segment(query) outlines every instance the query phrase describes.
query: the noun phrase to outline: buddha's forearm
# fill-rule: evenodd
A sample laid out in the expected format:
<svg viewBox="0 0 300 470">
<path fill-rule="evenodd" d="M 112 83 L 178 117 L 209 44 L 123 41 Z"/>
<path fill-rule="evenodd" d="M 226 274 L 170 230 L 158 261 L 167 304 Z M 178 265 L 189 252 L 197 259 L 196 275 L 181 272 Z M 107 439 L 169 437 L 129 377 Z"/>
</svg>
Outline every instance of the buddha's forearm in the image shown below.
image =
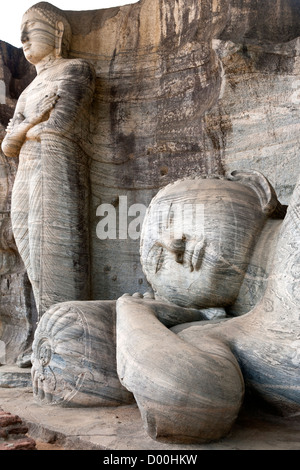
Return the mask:
<svg viewBox="0 0 300 470">
<path fill-rule="evenodd" d="M 122 305 L 122 309 L 138 309 L 149 312 L 154 316 L 162 323 L 169 328 L 182 323 L 206 320 L 207 318 L 204 310 L 199 310 L 191 308 L 186 308 L 178 306 L 174 304 L 169 304 L 165 302 L 156 300 L 139 298 L 133 297 L 129 295 L 123 295 L 118 301 L 118 305 Z"/>
<path fill-rule="evenodd" d="M 28 131 L 32 126 L 32 123 L 25 120 L 23 122 L 14 128 L 9 132 L 8 132 L 3 141 L 1 147 L 4 154 L 8 157 L 17 157 L 19 154 L 21 148 L 26 139 L 26 135 Z"/>
</svg>

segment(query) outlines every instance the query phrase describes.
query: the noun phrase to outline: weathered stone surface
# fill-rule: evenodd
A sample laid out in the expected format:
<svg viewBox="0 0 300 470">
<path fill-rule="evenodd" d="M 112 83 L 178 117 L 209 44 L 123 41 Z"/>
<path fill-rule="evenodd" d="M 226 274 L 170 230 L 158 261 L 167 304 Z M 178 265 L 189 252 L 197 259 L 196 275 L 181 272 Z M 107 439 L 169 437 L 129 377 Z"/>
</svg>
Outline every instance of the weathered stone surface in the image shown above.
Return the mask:
<svg viewBox="0 0 300 470">
<path fill-rule="evenodd" d="M 128 224 L 132 219 L 120 202 L 120 196 L 127 197 L 127 209 L 134 203 L 148 205 L 157 190 L 179 177 L 186 176 L 217 174 L 222 175 L 229 170 L 250 168 L 262 171 L 271 182 L 284 203 L 288 202 L 295 183 L 296 152 L 298 130 L 297 107 L 297 40 L 299 33 L 299 8 L 293 1 L 288 1 L 274 9 L 271 2 L 214 1 L 143 0 L 135 4 L 113 9 L 80 12 L 66 11 L 73 32 L 69 58 L 82 58 L 94 65 L 96 72 L 96 88 L 92 109 L 92 127 L 87 146 L 91 161 L 90 173 L 91 183 L 90 218 L 91 248 L 91 299 L 114 299 L 128 291 L 146 292 L 147 284 L 139 262 L 139 240 L 128 239 L 118 239 L 98 240 L 97 226 L 102 217 L 96 213 L 100 204 L 113 204 L 119 217 L 119 211 L 124 211 Z"/>
<path fill-rule="evenodd" d="M 33 356 L 32 379 L 34 396 L 43 404 L 67 406 L 117 406 L 133 402 L 133 396 L 121 384 L 117 375 L 116 358 L 115 315 L 115 301 L 92 301 L 90 302 L 67 302 L 51 307 L 43 316 L 38 326 L 33 343 Z"/>
<path fill-rule="evenodd" d="M 0 337 L 5 345 L 4 357 L 0 361 L 9 364 L 15 363 L 19 355 L 29 347 L 32 340 L 36 319 L 35 307 L 30 283 L 25 269 L 16 247 L 12 232 L 10 216 L 12 188 L 19 160 L 7 158 L 0 149 L 0 248 L 1 256 L 0 279 L 0 293 L 1 297 L 0 308 Z M 4 138 L 6 126 L 13 115 L 18 96 L 34 77 L 35 71 L 25 59 L 23 51 L 0 41 L 0 141 Z"/>
<path fill-rule="evenodd" d="M 221 61 L 223 72 L 223 82 L 218 104 L 207 113 L 208 132 L 212 137 L 216 147 L 220 147 L 224 169 L 231 170 L 237 169 L 242 170 L 254 168 L 263 172 L 273 184 L 282 203 L 288 203 L 295 185 L 299 169 L 299 160 L 297 156 L 299 125 L 297 117 L 297 111 L 299 104 L 299 71 L 298 38 L 285 43 L 283 38 L 279 44 L 261 42 L 253 40 L 246 40 L 242 43 L 218 40 L 214 42 L 214 47 Z M 215 128 L 210 130 L 211 122 Z M 224 142 L 223 151 L 222 146 L 220 142 Z"/>
<path fill-rule="evenodd" d="M 0 450 L 36 450 L 36 444 L 35 442 L 32 438 L 28 437 L 23 437 L 23 438 L 7 441 L 9 442 L 0 443 Z"/>
<path fill-rule="evenodd" d="M 293 0 L 274 4 L 269 0 L 263 4 L 254 1 L 142 0 L 134 5 L 93 12 L 66 12 L 73 34 L 70 38 L 68 59 L 61 60 L 56 72 L 47 71 L 42 95 L 36 94 L 29 115 L 37 118 L 35 129 L 16 113 L 3 144 L 6 152 L 12 156 L 8 135 L 23 125 L 21 144 L 31 148 L 26 156 L 44 155 L 46 177 L 42 203 L 49 211 L 43 221 L 43 232 L 29 242 L 35 259 L 26 266 L 39 299 L 41 279 L 43 286 L 42 312 L 53 303 L 70 298 L 82 298 L 82 291 L 91 299 L 115 299 L 125 292 L 145 292 L 148 286 L 139 262 L 139 239 L 121 233 L 121 222 L 117 221 L 117 237 L 99 240 L 97 229 L 102 212 L 98 208 L 106 203 L 114 207 L 117 217 L 124 215 L 127 222 L 138 213 L 126 212 L 133 204 L 148 205 L 159 189 L 181 177 L 223 175 L 229 170 L 247 168 L 263 171 L 285 203 L 289 202 L 299 171 L 297 154 L 299 127 L 297 117 L 298 101 L 298 47 L 300 8 Z M 212 425 L 200 424 L 207 434 L 199 438 L 199 430 L 182 410 L 180 386 L 175 397 L 176 423 L 180 427 L 179 415 L 185 422 L 181 430 L 172 429 L 172 439 L 210 439 L 224 434 L 229 430 L 242 402 L 243 382 L 237 362 L 242 362 L 247 382 L 271 401 L 276 401 L 269 389 L 278 386 L 277 378 L 270 384 L 257 384 L 258 379 L 251 376 L 256 360 L 242 360 L 242 346 L 226 333 L 227 323 L 219 320 L 214 330 L 218 340 L 207 339 L 208 350 L 229 368 L 225 405 L 222 399 L 223 367 L 208 368 L 209 382 L 214 383 L 219 416 L 212 416 L 210 405 L 205 412 Z M 69 101 L 62 106 L 63 124 L 76 123 L 71 136 L 64 127 L 62 135 L 53 124 L 54 139 L 43 132 L 68 93 L 62 95 L 47 87 L 47 80 L 53 84 L 58 76 L 72 80 L 82 76 L 75 65 L 85 64 L 90 71 L 94 68 L 96 75 L 94 96 L 88 93 L 89 127 L 84 113 L 76 114 Z M 153 402 L 158 403 L 160 424 L 156 429 L 156 411 L 148 411 L 148 398 L 142 393 L 138 400 L 151 434 L 165 437 L 169 429 L 168 412 L 159 408 L 159 395 L 153 395 Z M 34 368 L 36 392 L 42 400 L 56 400 L 51 373 L 39 381 L 39 369 L 45 359 L 40 353 L 38 342 L 35 356 L 42 362 Z M 257 268 L 262 260 L 267 275 L 260 280 L 263 290 L 272 263 L 263 249 L 269 234 L 273 232 L 275 245 L 278 225 L 268 223 L 258 250 L 250 260 Z M 53 54 L 62 48 L 62 27 L 54 26 L 52 12 L 46 29 L 49 34 L 44 44 L 49 54 L 42 57 L 53 59 Z M 260 289 L 247 297 L 247 305 L 242 301 L 250 286 L 243 285 L 238 304 L 226 301 L 233 315 L 243 313 L 254 306 L 263 293 Z M 147 316 L 144 323 L 156 329 L 158 347 L 165 333 L 175 349 L 181 344 L 179 333 L 177 337 L 154 319 Z M 282 358 L 294 380 L 294 364 L 288 344 Z M 127 355 L 127 337 L 140 341 L 128 332 L 136 327 L 125 321 L 124 336 L 121 343 Z M 187 374 L 182 393 L 185 399 L 188 380 L 197 377 L 202 382 L 201 370 L 198 376 L 182 366 Z M 66 373 L 67 383 L 77 395 L 77 369 L 74 377 Z M 275 394 L 282 406 L 292 399 L 287 390 Z M 25 200 L 22 191 L 24 180 L 20 172 L 20 189 L 16 205 L 19 209 Z M 192 340 L 186 339 L 186 354 L 199 354 Z M 119 302 L 130 316 L 131 299 Z M 78 348 L 77 329 L 67 332 Z M 270 339 L 266 355 L 273 360 L 272 349 L 276 347 Z M 32 83 L 19 101 L 22 108 L 22 98 L 39 83 L 39 78 Z M 225 411 L 224 428 L 216 429 L 216 424 Z M 204 387 L 196 401 L 212 395 Z M 26 21 L 23 25 L 24 44 L 29 33 Z M 58 400 L 66 400 L 63 386 L 58 392 Z M 46 347 L 46 362 L 53 357 L 51 348 Z M 41 257 L 43 269 L 39 268 L 40 238 L 43 248 Z M 142 347 L 138 343 L 132 350 L 137 357 Z M 128 378 L 136 382 L 133 370 L 127 369 Z M 274 370 L 269 364 L 258 364 L 264 370 Z M 264 329 L 260 319 L 253 332 Z M 139 364 L 139 374 L 143 375 L 143 357 Z M 24 214 L 16 213 L 16 226 Z M 42 327 L 51 332 L 51 321 Z M 180 378 L 176 374 L 176 380 L 170 381 L 171 389 Z M 75 67 L 74 76 L 68 68 L 69 63 Z M 89 210 L 86 197 L 90 183 Z M 234 343 L 230 352 L 225 341 Z M 33 209 L 40 205 L 38 194 Z M 88 396 L 88 386 L 83 395 L 83 402 Z M 33 210 L 39 226 L 39 212 Z M 124 380 L 122 363 L 119 377 Z M 237 318 L 235 325 L 245 324 Z M 19 246 L 23 237 L 19 230 Z M 72 160 L 74 153 L 80 162 Z M 25 48 L 28 60 L 31 53 Z M 61 361 L 56 370 L 62 370 Z M 75 90 L 81 89 L 76 81 Z M 87 172 L 86 158 L 90 161 Z M 232 388 L 237 392 L 230 397 Z M 61 323 L 65 319 L 61 310 Z"/>
<path fill-rule="evenodd" d="M 284 212 L 270 183 L 258 172 L 234 172 L 227 178 L 183 179 L 169 185 L 160 191 L 150 204 L 144 222 L 141 240 L 141 260 L 145 274 L 154 291 L 156 301 L 123 295 L 117 302 L 117 342 L 118 372 L 122 383 L 134 393 L 148 432 L 154 438 L 173 440 L 177 442 L 200 442 L 221 438 L 229 432 L 240 409 L 244 393 L 244 381 L 234 356 L 221 341 L 210 339 L 198 346 L 200 351 L 183 342 L 178 343 L 178 337 L 164 328 L 192 321 L 191 327 L 201 319 L 202 309 L 223 308 L 228 315 L 242 315 L 256 305 L 263 295 L 272 264 L 273 248 L 268 235 L 274 231 L 274 243 L 276 247 L 276 233 L 280 228 L 280 220 L 270 219 Z M 219 320 L 203 324 L 219 324 Z M 155 316 L 163 323 L 155 322 Z"/>
<path fill-rule="evenodd" d="M 0 387 L 6 388 L 10 388 L 31 387 L 32 385 L 31 372 L 30 368 L 31 364 L 25 368 L 21 368 L 14 364 L 12 365 L 2 365 L 0 368 Z"/>
<path fill-rule="evenodd" d="M 0 120 L 1 138 L 2 140 L 5 134 L 5 129 L 13 115 L 17 100 L 21 93 L 32 80 L 35 75 L 35 70 L 26 60 L 22 50 L 14 47 L 0 40 L 0 104 Z M 7 161 L 8 165 L 16 166 L 16 162 L 10 161 L 12 162 Z"/>
<path fill-rule="evenodd" d="M 19 416 L 3 411 L 0 407 L 0 450 L 35 450 L 36 444 L 34 440 L 26 435 L 28 432 L 28 427 L 23 424 L 22 420 Z"/>
<path fill-rule="evenodd" d="M 13 414 L 19 414 L 28 425 L 30 436 L 37 441 L 37 449 L 48 450 L 45 444 L 41 447 L 41 441 L 50 445 L 59 445 L 66 450 L 94 450 L 111 452 L 118 451 L 144 451 L 153 454 L 153 450 L 160 454 L 166 452 L 184 456 L 189 451 L 193 451 L 198 454 L 197 463 L 203 454 L 199 451 L 208 450 L 214 451 L 221 450 L 271 450 L 300 450 L 300 435 L 299 422 L 296 416 L 289 418 L 271 414 L 266 410 L 254 408 L 253 406 L 244 407 L 231 432 L 227 437 L 217 442 L 198 444 L 179 444 L 163 442 L 151 439 L 143 428 L 138 408 L 135 404 L 119 407 L 67 408 L 38 406 L 32 394 L 27 389 L 8 389 L 0 388 L 0 400 L 3 407 Z"/>
<path fill-rule="evenodd" d="M 238 414 L 244 395 L 244 383 L 236 359 L 219 341 L 212 341 L 197 350 L 189 344 L 179 340 L 177 336 L 154 318 L 160 308 L 155 301 L 144 300 L 142 305 L 136 299 L 123 297 L 118 300 L 117 347 L 117 361 L 120 380 L 134 394 L 146 430 L 153 439 L 179 443 L 199 443 L 221 438 L 228 434 Z M 168 309 L 160 305 L 164 315 Z M 177 317 L 174 307 L 173 316 Z"/>
<path fill-rule="evenodd" d="M 78 59 L 66 59 L 71 35 L 70 26 L 63 13 L 51 5 L 43 3 L 28 10 L 23 17 L 21 29 L 21 38 L 26 59 L 36 67 L 37 76 L 24 91 L 19 98 L 14 115 L 7 128 L 7 132 L 2 144 L 2 150 L 7 157 L 19 157 L 19 164 L 13 188 L 11 217 L 15 240 L 32 285 L 36 303 L 40 316 L 52 305 L 63 300 L 81 300 L 89 298 L 89 240 L 88 201 L 89 187 L 88 156 L 85 151 L 85 140 L 88 140 L 89 118 L 89 106 L 93 97 L 94 85 L 94 72 L 92 66 L 86 61 Z M 36 35 L 36 27 L 40 33 Z"/>
<path fill-rule="evenodd" d="M 118 215 L 120 208 L 120 196 L 127 196 L 128 207 L 137 202 L 147 206 L 157 190 L 180 177 L 216 174 L 222 175 L 234 169 L 255 169 L 263 172 L 275 188 L 283 204 L 288 202 L 294 186 L 299 167 L 295 150 L 298 146 L 299 125 L 296 111 L 299 105 L 297 99 L 298 42 L 300 18 L 299 6 L 293 1 L 278 2 L 278 8 L 274 8 L 273 2 L 233 1 L 204 1 L 145 0 L 120 8 L 90 12 L 67 12 L 73 31 L 71 56 L 89 59 L 95 65 L 97 80 L 93 112 L 95 118 L 92 136 L 91 182 L 92 186 L 91 217 L 92 231 L 92 280 L 93 298 L 113 299 L 126 292 L 145 292 L 148 288 L 138 260 L 139 240 L 98 240 L 95 228 L 101 219 L 97 214 L 98 205 L 106 203 L 114 203 Z"/>
<path fill-rule="evenodd" d="M 3 412 L 5 411 L 0 410 L 0 425 L 1 429 L 7 428 L 7 426 L 12 425 L 20 424 L 22 421 L 18 416 L 14 416 L 9 413 Z"/>
<path fill-rule="evenodd" d="M 266 178 L 257 171 L 234 172 L 226 178 L 184 179 L 169 185 L 159 192 L 149 205 L 144 222 L 141 239 L 141 262 L 147 278 L 157 297 L 183 307 L 200 308 L 225 308 L 236 315 L 243 314 L 256 305 L 262 294 L 272 265 L 272 245 L 266 250 L 265 240 L 271 241 L 276 238 L 280 223 L 275 214 L 284 211 L 272 187 Z M 223 276 L 227 276 L 231 285 L 222 285 Z M 211 270 L 211 265 L 216 265 L 214 275 Z M 178 263 L 185 268 L 178 271 Z"/>
<path fill-rule="evenodd" d="M 142 250 L 142 260 L 147 276 L 159 298 L 153 299 L 124 296 L 117 301 L 117 363 L 120 380 L 135 396 L 146 429 L 152 437 L 173 442 L 199 442 L 215 440 L 228 434 L 241 408 L 245 387 L 282 415 L 294 416 L 300 412 L 299 341 L 299 280 L 300 222 L 299 217 L 300 183 L 299 179 L 285 217 L 278 227 L 279 231 L 272 247 L 268 238 L 262 236 L 265 251 L 273 252 L 267 283 L 260 286 L 261 293 L 249 312 L 236 318 L 230 317 L 236 298 L 235 288 L 243 283 L 242 277 L 249 277 L 249 286 L 257 287 L 262 279 L 251 267 L 253 255 L 247 259 L 247 236 L 256 242 L 258 235 L 255 219 L 261 224 L 259 233 L 263 234 L 265 221 L 260 221 L 259 213 L 270 216 L 276 212 L 277 204 L 274 191 L 260 180 L 260 189 L 249 180 L 237 179 L 245 184 L 244 192 L 231 187 L 230 198 L 226 198 L 226 181 L 219 182 L 220 188 L 213 182 L 204 185 L 201 180 L 185 180 L 173 184 L 160 191 L 150 207 L 145 220 Z M 170 218 L 157 240 L 152 238 L 154 221 L 151 215 L 160 204 L 160 196 L 165 205 L 165 213 L 170 215 L 173 204 L 202 202 L 205 216 L 199 221 Z M 229 316 L 224 321 L 206 322 L 197 321 L 197 307 L 221 307 L 222 301 Z M 255 204 L 247 190 L 247 183 L 259 196 Z M 175 231 L 186 235 L 178 241 L 171 234 Z M 223 206 L 216 218 L 212 205 Z M 247 201 L 249 205 L 249 211 L 244 207 L 240 210 L 241 204 Z M 207 193 L 207 202 L 202 199 L 201 190 Z M 165 327 L 182 323 L 171 331 Z M 235 223 L 231 220 L 230 209 L 235 217 Z M 251 245 L 251 254 L 255 253 L 255 246 Z M 164 238 L 167 229 L 169 238 Z M 148 245 L 147 236 L 152 241 Z M 190 323 L 192 314 L 195 320 Z M 243 301 L 241 292 L 239 302 Z"/>
</svg>

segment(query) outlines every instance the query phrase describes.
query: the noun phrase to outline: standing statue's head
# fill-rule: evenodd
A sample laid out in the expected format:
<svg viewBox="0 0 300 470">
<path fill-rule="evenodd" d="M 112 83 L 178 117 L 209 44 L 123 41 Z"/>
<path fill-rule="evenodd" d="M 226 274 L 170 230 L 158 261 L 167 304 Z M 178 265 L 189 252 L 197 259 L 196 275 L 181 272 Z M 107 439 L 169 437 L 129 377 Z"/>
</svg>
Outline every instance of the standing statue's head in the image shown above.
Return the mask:
<svg viewBox="0 0 300 470">
<path fill-rule="evenodd" d="M 48 56 L 53 58 L 67 57 L 72 34 L 70 25 L 63 11 L 46 2 L 41 2 L 29 8 L 23 16 L 21 28 L 21 40 L 25 56 L 28 61 L 34 65 L 36 65 Z"/>
<path fill-rule="evenodd" d="M 147 279 L 158 296 L 181 306 L 197 308 L 224 307 L 233 304 L 238 294 L 247 269 L 255 242 L 267 219 L 282 208 L 271 185 L 265 177 L 256 171 L 251 172 L 233 172 L 229 178 L 202 178 L 181 180 L 163 188 L 151 202 L 144 220 L 141 239 L 141 263 Z"/>
</svg>

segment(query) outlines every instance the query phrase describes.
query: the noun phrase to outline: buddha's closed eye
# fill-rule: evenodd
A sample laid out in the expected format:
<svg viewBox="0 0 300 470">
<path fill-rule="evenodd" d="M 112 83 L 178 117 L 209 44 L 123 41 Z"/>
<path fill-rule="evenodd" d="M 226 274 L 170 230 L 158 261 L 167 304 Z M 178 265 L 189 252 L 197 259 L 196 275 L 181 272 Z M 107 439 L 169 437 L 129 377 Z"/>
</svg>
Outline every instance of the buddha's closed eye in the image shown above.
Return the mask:
<svg viewBox="0 0 300 470">
<path fill-rule="evenodd" d="M 180 264 L 186 262 L 189 266 L 191 271 L 196 270 L 197 272 L 200 268 L 206 244 L 204 238 L 189 238 L 184 235 L 178 239 L 171 238 L 167 234 L 159 240 L 157 240 L 153 247 L 154 254 L 156 265 L 156 274 L 161 268 L 164 261 L 166 252 L 173 253 L 175 256 L 175 261 Z"/>
</svg>

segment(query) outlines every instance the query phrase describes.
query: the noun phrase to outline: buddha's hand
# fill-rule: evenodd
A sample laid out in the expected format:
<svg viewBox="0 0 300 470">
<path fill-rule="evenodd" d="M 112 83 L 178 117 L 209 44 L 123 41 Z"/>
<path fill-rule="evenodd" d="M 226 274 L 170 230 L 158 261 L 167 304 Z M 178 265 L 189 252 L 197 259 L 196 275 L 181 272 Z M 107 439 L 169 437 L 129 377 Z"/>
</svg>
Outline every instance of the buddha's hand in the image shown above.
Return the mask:
<svg viewBox="0 0 300 470">
<path fill-rule="evenodd" d="M 51 112 L 55 106 L 59 98 L 58 94 L 54 92 L 52 92 L 44 96 L 44 98 L 40 101 L 36 107 L 36 109 L 35 113 L 28 118 L 28 121 L 34 126 L 42 122 L 46 121 L 49 117 Z"/>
<path fill-rule="evenodd" d="M 10 134 L 14 129 L 17 126 L 23 122 L 25 118 L 22 113 L 17 113 L 17 115 L 13 117 L 15 118 L 10 119 L 8 124 L 6 128 L 7 135 L 8 134 Z"/>
<path fill-rule="evenodd" d="M 39 140 L 42 133 L 45 127 L 45 123 L 49 118 L 51 112 L 55 106 L 60 96 L 53 92 L 44 97 L 37 107 L 37 111 L 35 115 L 30 117 L 29 119 L 31 126 L 27 133 L 26 138 L 32 140 Z"/>
<path fill-rule="evenodd" d="M 121 298 L 125 298 L 128 297 L 134 299 L 151 300 L 155 300 L 154 293 L 151 289 L 149 290 L 143 294 L 136 292 L 134 294 L 124 293 L 121 297 Z"/>
</svg>

